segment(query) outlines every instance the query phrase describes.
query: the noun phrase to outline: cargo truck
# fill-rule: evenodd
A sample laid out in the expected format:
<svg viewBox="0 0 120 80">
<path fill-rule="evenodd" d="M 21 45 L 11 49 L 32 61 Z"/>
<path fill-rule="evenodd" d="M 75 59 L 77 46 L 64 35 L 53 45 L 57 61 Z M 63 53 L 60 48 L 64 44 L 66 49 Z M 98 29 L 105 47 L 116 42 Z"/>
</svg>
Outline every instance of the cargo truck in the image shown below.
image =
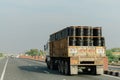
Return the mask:
<svg viewBox="0 0 120 80">
<path fill-rule="evenodd" d="M 80 72 L 92 74 L 103 74 L 104 70 L 107 70 L 108 65 L 107 64 L 107 58 L 105 52 L 106 47 L 105 46 L 105 40 L 103 36 L 102 35 L 102 28 L 100 27 L 82 26 L 70 26 L 65 28 L 50 35 L 50 38 L 46 45 L 44 47 L 46 54 L 46 59 L 47 67 L 52 70 L 55 69 L 56 69 L 61 73 L 67 75 L 71 75 L 78 74 Z"/>
</svg>

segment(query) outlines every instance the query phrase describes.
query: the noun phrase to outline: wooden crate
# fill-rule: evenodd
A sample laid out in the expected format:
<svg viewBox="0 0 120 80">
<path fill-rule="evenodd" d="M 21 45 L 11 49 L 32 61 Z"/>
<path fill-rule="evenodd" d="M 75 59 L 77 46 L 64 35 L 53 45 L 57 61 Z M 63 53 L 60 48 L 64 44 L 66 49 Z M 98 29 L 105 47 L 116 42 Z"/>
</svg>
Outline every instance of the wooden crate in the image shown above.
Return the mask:
<svg viewBox="0 0 120 80">
<path fill-rule="evenodd" d="M 67 38 L 65 38 L 63 39 L 51 42 L 50 43 L 50 55 L 56 57 L 66 57 L 68 55 L 67 48 L 68 47 Z"/>
</svg>

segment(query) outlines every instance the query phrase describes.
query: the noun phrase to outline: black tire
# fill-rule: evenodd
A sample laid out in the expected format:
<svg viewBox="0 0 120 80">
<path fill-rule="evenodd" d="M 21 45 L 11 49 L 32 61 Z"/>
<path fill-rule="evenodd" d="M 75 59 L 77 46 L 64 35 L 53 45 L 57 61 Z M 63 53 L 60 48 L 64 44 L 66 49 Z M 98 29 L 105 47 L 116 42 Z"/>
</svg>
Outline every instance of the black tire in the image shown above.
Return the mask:
<svg viewBox="0 0 120 80">
<path fill-rule="evenodd" d="M 87 74 L 91 74 L 91 68 L 89 67 L 85 67 L 87 68 L 83 69 L 83 73 Z"/>
<path fill-rule="evenodd" d="M 64 71 L 65 75 L 70 75 L 70 66 L 68 62 L 69 61 L 65 61 L 65 70 Z"/>
<path fill-rule="evenodd" d="M 94 66 L 92 67 L 91 68 L 91 74 L 96 75 L 96 67 Z"/>
<path fill-rule="evenodd" d="M 50 61 L 50 69 L 53 70 L 54 68 L 53 67 L 53 63 L 54 62 Z"/>
<path fill-rule="evenodd" d="M 83 72 L 89 74 L 95 75 L 96 73 L 96 67 L 94 66 L 90 66 L 86 67 L 86 69 L 83 69 Z"/>
<path fill-rule="evenodd" d="M 47 61 L 47 68 L 50 69 L 50 65 Z"/>
<path fill-rule="evenodd" d="M 64 74 L 65 68 L 64 70 L 65 65 L 64 67 L 64 61 L 61 61 L 61 73 Z"/>
<path fill-rule="evenodd" d="M 58 65 L 58 72 L 61 73 L 61 67 L 59 62 Z"/>
</svg>

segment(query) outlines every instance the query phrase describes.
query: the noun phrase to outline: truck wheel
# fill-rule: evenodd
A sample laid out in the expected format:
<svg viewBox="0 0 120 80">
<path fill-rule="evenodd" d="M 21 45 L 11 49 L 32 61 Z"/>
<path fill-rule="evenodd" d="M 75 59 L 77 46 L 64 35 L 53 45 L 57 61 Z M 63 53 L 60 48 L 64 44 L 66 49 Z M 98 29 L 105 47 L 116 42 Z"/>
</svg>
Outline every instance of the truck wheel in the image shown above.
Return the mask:
<svg viewBox="0 0 120 80">
<path fill-rule="evenodd" d="M 50 61 L 50 69 L 53 70 L 53 63 L 54 62 Z"/>
<path fill-rule="evenodd" d="M 65 75 L 69 75 L 70 73 L 70 67 L 68 62 L 66 60 L 65 63 Z"/>
<path fill-rule="evenodd" d="M 91 73 L 94 75 L 96 75 L 96 67 L 94 65 L 91 69 Z"/>
<path fill-rule="evenodd" d="M 64 61 L 61 61 L 61 72 L 63 75 L 65 70 L 64 69 L 65 65 L 64 67 Z"/>
<path fill-rule="evenodd" d="M 47 68 L 50 69 L 50 65 L 47 61 Z"/>
<path fill-rule="evenodd" d="M 58 72 L 61 73 L 61 67 L 59 62 L 58 65 Z"/>
</svg>

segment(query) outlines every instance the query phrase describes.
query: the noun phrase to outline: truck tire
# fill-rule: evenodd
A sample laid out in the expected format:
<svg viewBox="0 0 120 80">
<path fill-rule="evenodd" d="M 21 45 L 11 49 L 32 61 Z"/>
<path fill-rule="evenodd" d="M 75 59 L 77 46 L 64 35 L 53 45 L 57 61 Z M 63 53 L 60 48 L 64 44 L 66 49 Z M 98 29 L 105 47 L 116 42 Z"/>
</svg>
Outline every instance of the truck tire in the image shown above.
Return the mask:
<svg viewBox="0 0 120 80">
<path fill-rule="evenodd" d="M 91 68 L 91 74 L 96 75 L 96 67 L 94 66 L 92 67 Z"/>
<path fill-rule="evenodd" d="M 61 73 L 61 66 L 59 61 L 58 66 L 58 72 Z"/>
<path fill-rule="evenodd" d="M 47 68 L 50 69 L 50 65 L 47 61 Z"/>
<path fill-rule="evenodd" d="M 61 61 L 61 73 L 64 74 L 65 69 L 64 68 L 65 66 L 64 61 Z"/>
<path fill-rule="evenodd" d="M 87 66 L 84 70 L 83 68 L 83 73 L 88 74 L 90 74 L 95 75 L 96 73 L 96 67 L 94 66 Z"/>
<path fill-rule="evenodd" d="M 53 70 L 54 68 L 53 69 L 54 65 L 53 67 L 53 63 L 54 62 L 50 61 L 50 69 Z"/>
<path fill-rule="evenodd" d="M 64 70 L 65 74 L 66 75 L 70 75 L 70 66 L 68 62 L 69 61 L 65 61 L 65 72 Z"/>
</svg>

